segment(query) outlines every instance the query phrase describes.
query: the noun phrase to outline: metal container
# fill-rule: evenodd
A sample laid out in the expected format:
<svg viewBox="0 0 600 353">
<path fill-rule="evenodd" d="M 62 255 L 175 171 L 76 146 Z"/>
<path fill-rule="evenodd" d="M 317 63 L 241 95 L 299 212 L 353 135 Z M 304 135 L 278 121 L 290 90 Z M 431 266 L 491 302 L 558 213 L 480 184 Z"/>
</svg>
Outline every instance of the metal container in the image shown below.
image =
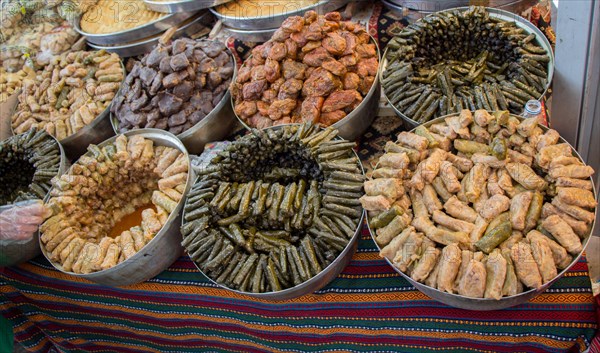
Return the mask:
<svg viewBox="0 0 600 353">
<path fill-rule="evenodd" d="M 54 267 L 61 272 L 108 286 L 123 286 L 135 284 L 145 281 L 157 275 L 167 268 L 182 254 L 181 237 L 179 226 L 181 222 L 181 216 L 180 212 L 184 203 L 184 198 L 182 198 L 175 209 L 169 216 L 165 224 L 152 240 L 132 257 L 108 269 L 87 274 L 81 274 L 65 271 L 60 264 L 51 261 L 44 247 L 40 244 L 43 254 Z M 194 173 L 191 167 L 189 155 L 185 147 L 173 134 L 157 129 L 139 129 L 124 133 L 125 136 L 140 136 L 152 140 L 155 146 L 166 146 L 175 148 L 182 152 L 188 160 L 188 176 L 184 196 L 188 193 L 194 179 Z M 102 147 L 117 140 L 115 136 L 98 145 Z M 88 151 L 87 155 L 92 155 Z"/>
<path fill-rule="evenodd" d="M 144 0 L 146 7 L 154 11 L 166 13 L 188 12 L 213 7 L 230 1 L 232 0 L 204 0 L 200 1 L 196 0 Z"/>
<path fill-rule="evenodd" d="M 221 140 L 231 133 L 236 124 L 235 114 L 233 113 L 233 109 L 230 103 L 231 99 L 229 88 L 217 106 L 214 107 L 213 110 L 194 126 L 178 135 L 177 136 L 183 143 L 190 154 L 200 154 L 204 149 L 205 143 Z M 111 130 L 115 133 L 119 134 L 119 122 L 116 116 L 111 113 L 109 121 L 112 126 Z M 235 55 L 227 48 L 234 64 L 234 72 L 232 78 L 232 83 L 236 79 L 237 71 L 237 65 Z"/>
<path fill-rule="evenodd" d="M 547 65 L 548 73 L 547 80 L 547 84 L 539 99 L 540 101 L 546 94 L 548 89 L 551 85 L 554 73 L 554 56 L 552 47 L 545 35 L 534 25 L 524 18 L 507 11 L 491 8 L 486 8 L 486 11 L 490 13 L 490 17 L 497 18 L 507 22 L 513 22 L 519 27 L 524 29 L 527 34 L 534 33 L 536 37 L 535 42 L 544 49 L 545 49 L 550 57 L 550 60 Z M 393 108 L 397 115 L 402 118 L 405 123 L 411 128 L 418 127 L 419 123 L 405 115 L 389 102 L 390 100 L 383 89 L 383 94 L 389 106 Z M 380 70 L 381 76 L 386 69 L 388 64 L 387 59 L 387 53 L 388 49 L 387 47 L 380 62 Z M 468 9 L 468 7 L 460 7 L 447 10 L 441 12 L 449 12 L 457 10 L 464 11 Z"/>
<path fill-rule="evenodd" d="M 372 123 L 376 116 L 379 105 L 379 101 L 381 94 L 381 86 L 378 81 L 382 71 L 379 65 L 378 72 L 372 85 L 369 91 L 360 104 L 350 113 L 345 117 L 331 126 L 335 128 L 339 131 L 339 136 L 350 141 L 354 141 L 364 133 Z M 247 130 L 253 129 L 245 123 L 234 111 L 235 116 L 238 120 Z M 376 46 L 379 60 L 381 63 L 381 57 L 377 41 L 371 36 L 372 43 Z M 236 106 L 232 96 L 231 101 L 231 105 Z"/>
<path fill-rule="evenodd" d="M 39 255 L 41 252 L 39 240 L 39 233 L 35 232 L 30 240 L 22 241 L 18 241 L 0 240 L 0 267 L 4 267 L 11 266 L 26 262 Z M 70 164 L 66 157 L 65 152 L 61 144 L 57 141 L 61 155 L 59 169 L 57 176 L 61 175 L 66 171 Z M 11 205 L 2 205 L 0 208 L 0 213 L 12 207 Z M 44 198 L 45 202 L 49 197 L 49 191 Z"/>
<path fill-rule="evenodd" d="M 230 33 L 233 38 L 246 42 L 263 43 L 269 40 L 278 28 L 271 29 L 253 30 L 249 30 L 230 28 L 226 26 L 223 26 L 223 29 Z"/>
<path fill-rule="evenodd" d="M 76 19 L 74 29 L 83 36 L 86 36 L 87 42 L 99 45 L 112 45 L 131 42 L 163 32 L 172 27 L 180 24 L 196 14 L 196 12 L 182 12 L 180 13 L 170 14 L 156 20 L 128 30 L 118 32 L 99 34 L 95 34 L 84 32 L 80 26 L 80 18 Z"/>
<path fill-rule="evenodd" d="M 415 281 L 397 268 L 385 257 L 385 261 L 398 273 L 420 291 L 435 300 L 450 306 L 468 310 L 487 311 L 504 309 L 525 303 L 543 292 L 566 273 L 572 266 L 576 264 L 584 252 L 593 233 L 595 223 L 592 223 L 590 233 L 582 242 L 583 247 L 581 252 L 575 256 L 570 264 L 564 269 L 558 273 L 556 277 L 538 289 L 531 289 L 513 296 L 505 296 L 498 300 L 490 298 L 473 298 L 460 295 L 447 293 Z M 438 123 L 442 123 L 446 117 L 453 116 L 457 114 L 451 114 L 428 122 L 422 125 L 427 126 Z M 559 143 L 568 143 L 574 155 L 583 162 L 583 160 L 579 154 L 567 141 L 560 137 Z M 378 250 L 382 250 L 375 240 L 374 232 L 370 229 L 369 217 L 366 217 L 369 231 Z M 539 126 L 545 132 L 550 129 L 540 124 Z M 593 194 L 597 195 L 592 178 Z M 523 118 L 515 115 L 513 116 L 523 121 Z M 598 210 L 598 206 L 595 210 L 597 216 Z"/>
<path fill-rule="evenodd" d="M 536 4 L 538 0 L 488 0 L 484 2 L 475 2 L 467 0 L 387 0 L 384 2 L 388 2 L 394 5 L 410 9 L 411 10 L 423 13 L 431 13 L 448 9 L 455 7 L 468 6 L 473 3 L 478 4 L 485 4 L 485 6 L 492 8 L 496 8 L 518 13 Z"/>
<path fill-rule="evenodd" d="M 322 288 L 338 276 L 349 263 L 358 246 L 358 240 L 362 231 L 363 222 L 366 217 L 366 211 L 363 210 L 356 230 L 346 246 L 334 261 L 328 266 L 315 276 L 304 282 L 298 285 L 281 291 L 260 293 L 244 292 L 230 288 L 222 284 L 217 282 L 205 274 L 196 263 L 192 261 L 198 270 L 213 283 L 220 287 L 239 294 L 250 296 L 255 298 L 271 300 L 287 300 L 299 297 L 303 295 L 312 293 Z M 360 167 L 362 174 L 365 175 L 364 169 L 357 154 L 353 151 L 357 163 Z M 290 124 L 285 124 L 267 128 L 263 130 L 274 129 L 279 129 Z M 185 217 L 185 211 L 183 211 L 183 217 Z"/>
<path fill-rule="evenodd" d="M 160 33 L 154 36 L 133 42 L 115 45 L 99 45 L 92 43 L 88 43 L 89 46 L 97 50 L 104 50 L 118 54 L 121 57 L 129 57 L 142 55 L 148 53 L 157 45 L 159 40 L 163 33 Z M 172 37 L 174 39 L 185 36 L 189 37 L 201 31 L 204 27 L 209 25 L 213 17 L 208 11 L 202 11 L 185 21 Z"/>
<path fill-rule="evenodd" d="M 19 92 L 14 93 L 4 102 L 0 103 L 0 141 L 2 141 L 13 135 L 11 124 L 12 113 L 15 109 L 18 103 L 18 96 L 22 90 L 17 91 Z"/>
<path fill-rule="evenodd" d="M 212 8 L 210 10 L 224 25 L 230 28 L 257 30 L 262 30 L 266 28 L 278 28 L 286 18 L 293 16 L 301 16 L 308 11 L 313 10 L 320 14 L 324 14 L 328 12 L 335 11 L 348 3 L 348 0 L 323 0 L 311 6 L 298 9 L 291 9 L 284 13 L 279 13 L 275 14 L 267 13 L 263 16 L 252 17 L 248 17 L 241 13 L 237 16 L 230 16 L 224 15 Z"/>
</svg>

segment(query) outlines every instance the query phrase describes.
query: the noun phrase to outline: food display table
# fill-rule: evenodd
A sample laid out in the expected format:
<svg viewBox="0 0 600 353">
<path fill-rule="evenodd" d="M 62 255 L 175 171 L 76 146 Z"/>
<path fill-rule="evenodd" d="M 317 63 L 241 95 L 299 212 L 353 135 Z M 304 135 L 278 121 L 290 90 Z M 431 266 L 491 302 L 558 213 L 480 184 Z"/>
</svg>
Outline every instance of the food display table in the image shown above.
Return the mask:
<svg viewBox="0 0 600 353">
<path fill-rule="evenodd" d="M 583 351 L 590 345 L 598 326 L 586 260 L 582 259 L 547 291 L 526 304 L 500 311 L 470 311 L 452 308 L 432 300 L 414 288 L 378 256 L 376 248 L 365 226 L 356 253 L 351 262 L 335 280 L 318 292 L 292 300 L 275 302 L 255 299 L 219 288 L 199 273 L 187 255 L 180 257 L 170 268 L 151 280 L 141 284 L 122 288 L 105 287 L 58 272 L 42 256 L 20 266 L 2 269 L 0 273 L 0 311 L 13 322 L 16 339 L 32 352 L 137 352 L 191 352 L 206 351 L 229 352 L 375 352 L 391 351 L 416 352 L 435 350 L 450 352 L 557 352 Z M 403 128 L 398 117 L 378 118 L 365 135 L 358 152 L 366 167 L 387 140 Z"/>
</svg>

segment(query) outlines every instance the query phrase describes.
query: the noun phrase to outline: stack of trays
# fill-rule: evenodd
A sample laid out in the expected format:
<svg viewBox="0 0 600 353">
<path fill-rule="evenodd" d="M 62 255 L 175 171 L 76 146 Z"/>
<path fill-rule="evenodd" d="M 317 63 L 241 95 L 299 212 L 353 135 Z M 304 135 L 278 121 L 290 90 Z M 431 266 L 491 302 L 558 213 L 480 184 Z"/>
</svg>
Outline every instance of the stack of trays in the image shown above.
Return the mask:
<svg viewBox="0 0 600 353">
<path fill-rule="evenodd" d="M 348 0 L 324 0 L 277 2 L 279 1 L 235 0 L 235 1 L 209 9 L 218 19 L 222 21 L 223 28 L 231 33 L 234 38 L 244 41 L 253 42 L 265 42 L 270 39 L 277 29 L 283 22 L 287 18 L 293 16 L 302 16 L 306 11 L 313 10 L 320 14 L 324 14 L 338 9 L 347 4 Z"/>
<path fill-rule="evenodd" d="M 117 19 L 113 18 L 114 8 L 110 1 L 100 0 L 98 4 L 87 11 L 75 25 L 76 31 L 87 38 L 88 45 L 95 49 L 102 49 L 116 53 L 122 57 L 137 56 L 148 52 L 157 44 L 160 37 L 165 31 L 173 27 L 179 27 L 173 37 L 190 36 L 198 32 L 205 26 L 209 26 L 213 18 L 208 11 L 192 11 L 171 13 L 167 14 L 153 11 L 141 0 L 136 1 L 140 3 L 124 5 L 119 13 L 124 15 Z"/>
</svg>

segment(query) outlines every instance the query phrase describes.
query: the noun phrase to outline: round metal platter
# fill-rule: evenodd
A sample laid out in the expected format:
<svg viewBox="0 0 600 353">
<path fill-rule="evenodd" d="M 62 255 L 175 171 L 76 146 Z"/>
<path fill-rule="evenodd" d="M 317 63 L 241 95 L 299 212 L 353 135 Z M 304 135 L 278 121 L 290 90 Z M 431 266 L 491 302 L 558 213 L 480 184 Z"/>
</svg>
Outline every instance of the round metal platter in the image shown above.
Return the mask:
<svg viewBox="0 0 600 353">
<path fill-rule="evenodd" d="M 166 13 L 170 13 L 185 12 L 199 10 L 209 8 L 223 4 L 228 2 L 232 0 L 186 0 L 172 1 L 164 0 L 166 1 L 154 0 L 144 0 L 144 2 L 148 8 L 154 11 Z"/>
</svg>

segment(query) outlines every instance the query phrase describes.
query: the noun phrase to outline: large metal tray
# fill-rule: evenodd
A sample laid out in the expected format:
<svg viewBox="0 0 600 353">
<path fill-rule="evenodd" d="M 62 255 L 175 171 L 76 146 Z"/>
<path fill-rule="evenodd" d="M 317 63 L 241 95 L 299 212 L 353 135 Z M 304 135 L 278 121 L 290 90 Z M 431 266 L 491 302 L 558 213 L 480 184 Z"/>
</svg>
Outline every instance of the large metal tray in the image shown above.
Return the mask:
<svg viewBox="0 0 600 353">
<path fill-rule="evenodd" d="M 151 51 L 158 42 L 163 33 L 159 33 L 159 34 L 133 42 L 117 45 L 99 45 L 91 43 L 88 43 L 89 46 L 97 50 L 104 50 L 115 53 L 122 57 L 131 57 L 145 54 Z M 213 17 L 211 13 L 207 11 L 203 11 L 198 13 L 184 22 L 178 30 L 174 33 L 173 39 L 185 36 L 191 36 L 199 32 L 205 26 L 209 25 Z"/>
<path fill-rule="evenodd" d="M 188 177 L 182 199 L 177 203 L 177 207 L 170 213 L 166 223 L 150 242 L 128 259 L 108 269 L 86 274 L 80 274 L 64 270 L 61 265 L 50 260 L 48 253 L 40 239 L 40 246 L 43 254 L 56 269 L 64 273 L 82 278 L 108 286 L 123 286 L 140 283 L 155 276 L 167 268 L 182 254 L 181 237 L 179 229 L 181 222 L 181 210 L 184 204 L 185 196 L 189 190 L 195 177 L 192 169 L 189 155 L 181 141 L 171 133 L 156 129 L 140 129 L 123 133 L 128 137 L 139 135 L 153 141 L 155 146 L 165 146 L 174 148 L 182 152 L 188 161 Z M 98 145 L 102 147 L 115 141 L 116 135 Z M 90 155 L 91 151 L 85 154 Z"/>
<path fill-rule="evenodd" d="M 228 136 L 232 131 L 236 125 L 236 119 L 231 103 L 231 97 L 229 87 L 220 101 L 209 114 L 207 114 L 204 118 L 189 129 L 177 135 L 177 137 L 182 142 L 189 153 L 194 154 L 199 154 L 204 150 L 204 146 L 209 142 L 218 141 Z M 110 112 L 110 124 L 114 133 L 119 134 L 119 121 L 115 115 Z M 232 78 L 233 83 L 237 77 L 237 67 L 236 57 L 228 47 L 227 50 L 232 58 L 234 66 L 234 72 Z"/>
<path fill-rule="evenodd" d="M 287 18 L 291 16 L 302 16 L 306 11 L 313 10 L 320 14 L 324 14 L 338 9 L 347 4 L 350 0 L 322 0 L 315 4 L 314 5 L 288 12 L 274 15 L 269 14 L 265 16 L 253 17 L 235 16 L 228 16 L 221 14 L 213 8 L 209 9 L 217 18 L 221 20 L 224 25 L 230 28 L 260 30 L 267 28 L 278 28 L 283 22 Z"/>
<path fill-rule="evenodd" d="M 414 280 L 394 266 L 388 258 L 383 259 L 398 273 L 420 291 L 435 300 L 450 306 L 468 310 L 487 311 L 504 309 L 525 303 L 543 292 L 559 279 L 575 265 L 583 254 L 592 236 L 594 230 L 595 222 L 593 222 L 589 233 L 586 238 L 582 240 L 582 251 L 577 256 L 573 256 L 572 262 L 564 269 L 558 273 L 556 277 L 539 288 L 535 289 L 530 289 L 516 295 L 503 297 L 498 300 L 491 298 L 472 298 L 457 294 L 452 294 L 436 289 Z M 573 155 L 583 162 L 582 158 L 572 145 L 561 136 L 558 143 L 567 143 L 571 148 Z M 437 123 L 444 122 L 445 117 L 457 115 L 455 114 L 437 118 L 423 124 L 427 127 Z M 367 215 L 367 224 L 369 231 L 379 252 L 381 248 L 375 240 L 374 232 L 370 229 L 369 218 Z M 544 132 L 549 131 L 548 127 L 542 125 L 538 125 Z M 593 179 L 591 178 L 593 190 L 593 194 L 597 195 Z M 512 115 L 522 121 L 523 117 Z M 596 217 L 598 213 L 598 205 L 595 210 Z"/>
<path fill-rule="evenodd" d="M 341 273 L 351 260 L 358 246 L 358 240 L 362 232 L 364 219 L 366 218 L 366 211 L 363 210 L 354 233 L 345 248 L 338 255 L 336 259 L 319 273 L 308 280 L 298 285 L 276 292 L 268 292 L 260 293 L 244 292 L 230 288 L 225 285 L 214 280 L 210 277 L 205 275 L 211 282 L 220 287 L 236 293 L 266 300 L 288 300 L 312 293 L 324 287 Z M 366 175 L 363 166 L 357 153 L 353 151 L 354 156 L 363 176 Z M 269 127 L 262 130 L 279 129 L 289 124 L 283 124 L 277 126 Z M 204 274 L 201 268 L 193 261 L 194 264 L 200 273 Z M 185 218 L 185 207 L 184 205 L 183 218 Z M 338 139 L 342 138 L 338 135 Z M 181 222 L 182 225 L 186 222 Z"/>
<path fill-rule="evenodd" d="M 170 13 L 185 12 L 199 10 L 217 6 L 224 3 L 231 1 L 232 0 L 167 0 L 163 1 L 159 0 L 144 0 L 144 2 L 148 8 L 154 11 L 166 13 Z"/>
<path fill-rule="evenodd" d="M 84 32 L 80 26 L 80 18 L 77 18 L 75 22 L 74 29 L 83 36 L 86 36 L 87 42 L 99 45 L 113 45 L 122 43 L 126 43 L 134 41 L 163 32 L 172 27 L 180 24 L 196 14 L 198 12 L 181 12 L 167 15 L 154 21 L 142 25 L 128 30 L 117 32 L 101 34 L 95 34 Z"/>
<path fill-rule="evenodd" d="M 519 27 L 524 29 L 529 34 L 534 33 L 536 38 L 535 42 L 548 52 L 549 57 L 550 55 L 550 60 L 547 65 L 548 72 L 547 81 L 547 85 L 539 98 L 540 100 L 545 97 L 549 87 L 551 85 L 554 73 L 554 56 L 551 44 L 546 37 L 540 30 L 540 29 L 524 18 L 508 11 L 491 8 L 486 8 L 491 17 L 497 18 L 509 22 L 513 22 Z M 388 105 L 393 108 L 395 112 L 409 127 L 413 128 L 421 124 L 407 116 L 393 105 L 391 103 L 383 88 L 383 95 Z M 381 67 L 380 68 L 381 76 L 388 66 L 387 58 L 387 53 L 388 49 L 387 47 L 380 62 Z M 456 10 L 464 11 L 468 9 L 468 7 L 458 7 L 441 12 L 448 12 Z"/>
<path fill-rule="evenodd" d="M 455 7 L 461 7 L 470 5 L 473 1 L 465 0 L 386 0 L 386 2 L 415 11 L 426 13 L 431 13 L 448 9 Z M 492 8 L 496 8 L 506 10 L 513 12 L 518 12 L 536 4 L 538 0 L 489 0 L 485 2 L 485 6 Z"/>
<path fill-rule="evenodd" d="M 348 115 L 332 125 L 335 128 L 339 131 L 339 136 L 349 141 L 353 141 L 362 136 L 372 123 L 376 116 L 379 106 L 379 102 L 381 95 L 380 77 L 382 72 L 381 66 L 379 66 L 377 74 L 371 87 L 361 103 L 351 112 Z M 381 63 L 382 59 L 377 41 L 371 36 L 371 41 L 376 47 L 378 57 Z M 253 130 L 236 114 L 234 108 L 234 113 L 240 124 L 249 130 Z M 235 107 L 234 99 L 231 96 L 231 106 Z"/>
</svg>

